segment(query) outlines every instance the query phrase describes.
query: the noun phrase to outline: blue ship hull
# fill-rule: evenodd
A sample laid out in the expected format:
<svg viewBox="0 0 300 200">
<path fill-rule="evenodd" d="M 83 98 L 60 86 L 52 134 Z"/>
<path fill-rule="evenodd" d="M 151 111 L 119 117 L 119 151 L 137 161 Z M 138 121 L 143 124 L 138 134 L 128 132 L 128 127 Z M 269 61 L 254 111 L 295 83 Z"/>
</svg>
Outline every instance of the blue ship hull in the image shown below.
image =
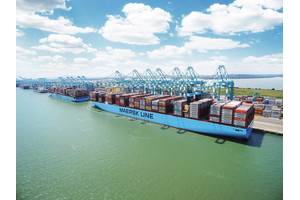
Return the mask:
<svg viewBox="0 0 300 200">
<path fill-rule="evenodd" d="M 77 98 L 73 97 L 67 96 L 55 93 L 52 93 L 48 96 L 52 98 L 53 98 L 67 102 L 74 102 L 78 103 L 81 102 L 85 102 L 89 100 L 89 96 L 79 97 L 75 97 Z"/>
<path fill-rule="evenodd" d="M 201 133 L 208 135 L 221 136 L 231 137 L 243 139 L 248 139 L 253 131 L 251 127 L 246 128 L 242 128 L 231 126 L 204 121 L 181 117 L 165 114 L 158 113 L 149 111 L 141 110 L 128 107 L 123 107 L 116 105 L 109 104 L 97 102 L 91 102 L 92 106 L 98 109 L 130 117 L 143 120 L 165 125 L 181 129 L 188 130 Z"/>
</svg>

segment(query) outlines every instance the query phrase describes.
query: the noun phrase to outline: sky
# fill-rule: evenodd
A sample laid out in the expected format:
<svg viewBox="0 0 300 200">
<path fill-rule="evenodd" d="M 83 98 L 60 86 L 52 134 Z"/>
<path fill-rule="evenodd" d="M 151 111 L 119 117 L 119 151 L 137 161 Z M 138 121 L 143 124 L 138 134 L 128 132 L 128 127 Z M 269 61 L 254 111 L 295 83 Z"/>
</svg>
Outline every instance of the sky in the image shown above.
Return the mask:
<svg viewBox="0 0 300 200">
<path fill-rule="evenodd" d="M 17 76 L 32 78 L 41 77 L 73 76 L 82 75 L 89 77 L 105 77 L 111 75 L 117 70 L 124 74 L 128 74 L 135 69 L 142 72 L 149 68 L 153 70 L 160 68 L 168 74 L 175 66 L 184 71 L 188 66 L 192 66 L 200 75 L 207 75 L 214 74 L 219 65 L 225 65 L 228 73 L 267 74 L 282 74 L 283 13 L 282 0 L 215 0 L 203 0 L 199 1 L 191 0 L 132 1 L 122 0 L 91 0 L 87 1 L 79 0 L 17 0 L 16 9 L 16 66 Z"/>
</svg>

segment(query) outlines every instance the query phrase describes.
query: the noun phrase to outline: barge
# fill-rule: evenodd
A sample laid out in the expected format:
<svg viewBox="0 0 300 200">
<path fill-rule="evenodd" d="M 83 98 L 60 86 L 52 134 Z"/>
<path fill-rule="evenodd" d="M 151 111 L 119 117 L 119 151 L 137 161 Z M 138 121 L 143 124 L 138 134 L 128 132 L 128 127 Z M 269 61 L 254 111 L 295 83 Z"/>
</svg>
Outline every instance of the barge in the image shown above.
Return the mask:
<svg viewBox="0 0 300 200">
<path fill-rule="evenodd" d="M 252 132 L 252 123 L 246 127 L 241 127 L 212 122 L 207 120 L 202 120 L 184 117 L 182 116 L 177 116 L 170 114 L 166 114 L 128 107 L 125 107 L 113 104 L 108 104 L 107 102 L 103 102 L 91 101 L 91 106 L 98 109 L 109 112 L 133 118 L 139 119 L 164 125 L 177 128 L 191 131 L 201 133 L 208 135 L 230 137 L 242 139 L 248 139 Z"/>
</svg>

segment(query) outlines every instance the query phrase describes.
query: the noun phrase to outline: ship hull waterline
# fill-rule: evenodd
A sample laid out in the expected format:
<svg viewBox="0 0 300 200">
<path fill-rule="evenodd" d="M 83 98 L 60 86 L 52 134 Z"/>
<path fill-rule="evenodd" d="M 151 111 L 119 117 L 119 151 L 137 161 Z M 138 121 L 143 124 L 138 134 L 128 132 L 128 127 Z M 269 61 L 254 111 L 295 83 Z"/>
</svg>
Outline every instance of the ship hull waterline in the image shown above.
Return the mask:
<svg viewBox="0 0 300 200">
<path fill-rule="evenodd" d="M 89 101 L 89 96 L 78 97 L 78 98 L 68 96 L 54 93 L 50 93 L 52 94 L 49 94 L 49 97 L 59 100 L 61 100 L 67 102 L 73 102 L 77 103 Z"/>
<path fill-rule="evenodd" d="M 218 136 L 231 137 L 241 139 L 249 139 L 250 136 L 252 132 L 251 124 L 248 128 L 243 128 L 237 127 L 205 121 L 202 121 L 194 119 L 171 115 L 153 112 L 150 111 L 137 109 L 129 107 L 124 107 L 116 105 L 104 103 L 96 102 L 91 102 L 91 106 L 98 109 L 109 112 L 133 118 L 156 123 L 180 129 L 187 130 L 208 135 Z"/>
</svg>

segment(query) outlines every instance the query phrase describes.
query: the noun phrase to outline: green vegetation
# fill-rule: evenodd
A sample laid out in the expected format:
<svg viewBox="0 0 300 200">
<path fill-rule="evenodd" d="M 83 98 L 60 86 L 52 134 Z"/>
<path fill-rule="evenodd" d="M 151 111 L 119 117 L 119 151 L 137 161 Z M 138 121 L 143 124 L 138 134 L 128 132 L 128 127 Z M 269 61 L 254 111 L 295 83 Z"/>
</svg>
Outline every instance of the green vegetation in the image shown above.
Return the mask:
<svg viewBox="0 0 300 200">
<path fill-rule="evenodd" d="M 254 95 L 255 93 L 260 95 L 261 96 L 266 96 L 271 97 L 278 98 L 282 99 L 283 97 L 283 90 L 268 89 L 252 88 L 241 88 L 235 87 L 234 90 L 234 95 Z"/>
</svg>

